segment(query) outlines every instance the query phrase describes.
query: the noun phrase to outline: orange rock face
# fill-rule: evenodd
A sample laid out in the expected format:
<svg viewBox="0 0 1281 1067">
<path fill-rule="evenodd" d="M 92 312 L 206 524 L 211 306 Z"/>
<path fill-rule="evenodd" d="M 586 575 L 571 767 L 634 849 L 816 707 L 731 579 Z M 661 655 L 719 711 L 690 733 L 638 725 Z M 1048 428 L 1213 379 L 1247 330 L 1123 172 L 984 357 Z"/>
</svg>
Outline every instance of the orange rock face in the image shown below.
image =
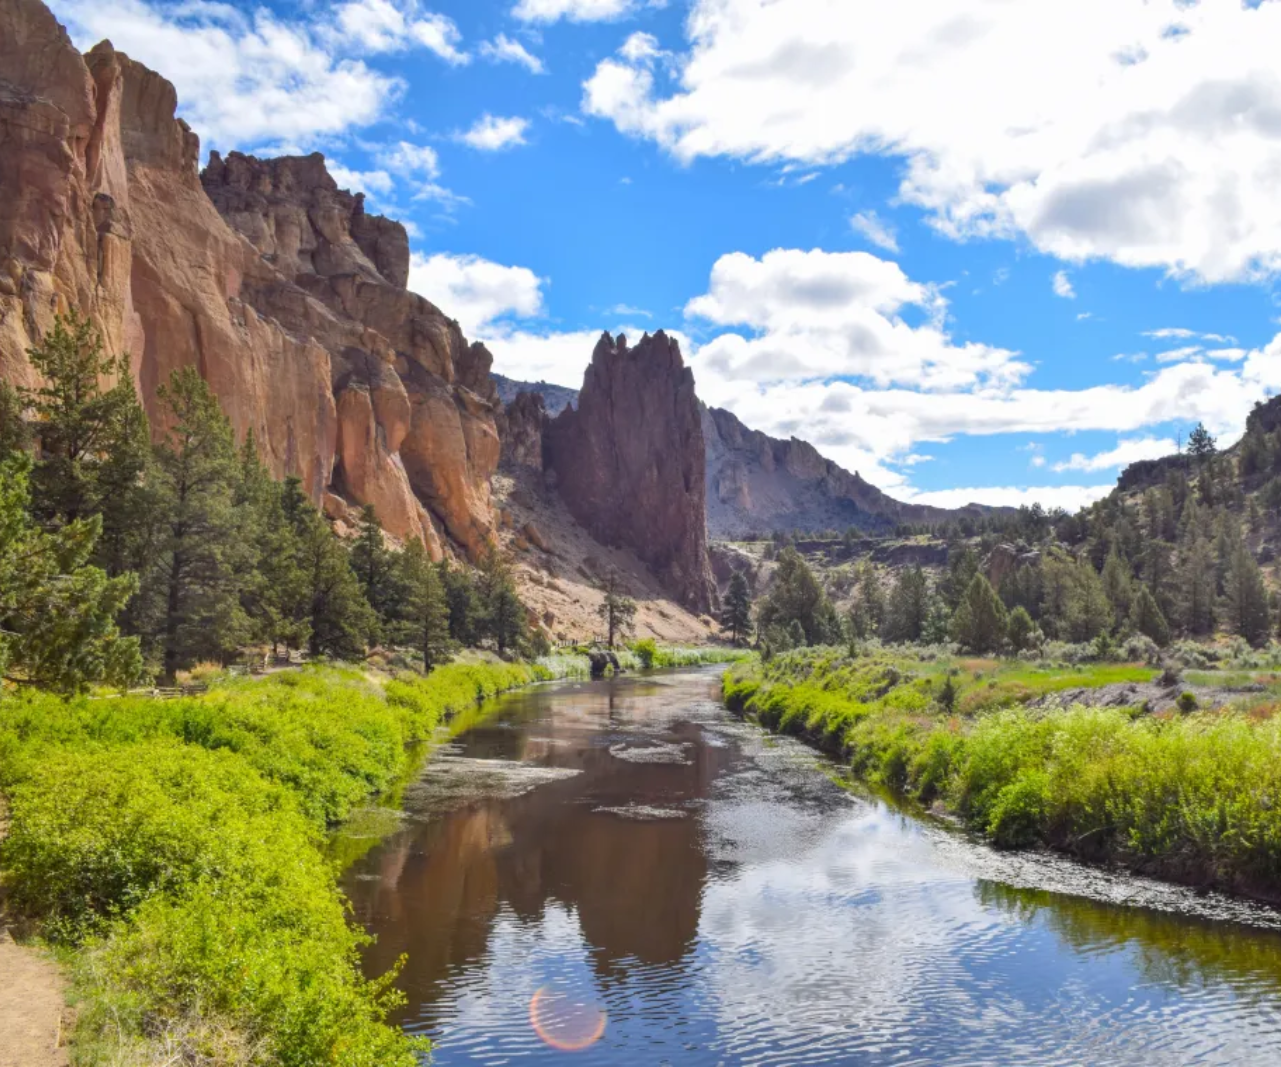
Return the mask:
<svg viewBox="0 0 1281 1067">
<path fill-rule="evenodd" d="M 339 191 L 319 155 L 263 161 L 233 153 L 224 161 L 214 153 L 203 175 L 198 173 L 199 140 L 176 115 L 173 85 L 103 42 L 83 57 L 40 0 L 4 0 L 0 5 L 0 379 L 27 385 L 35 378 L 25 354 L 51 326 L 55 314 L 73 307 L 92 318 L 112 354 L 126 354 L 154 425 L 161 424 L 154 393 L 176 368 L 195 365 L 214 389 L 240 437 L 252 431 L 276 476 L 297 475 L 317 503 L 327 490 L 376 507 L 387 530 L 399 538 L 422 537 L 436 558 L 444 551 L 441 531 L 475 558 L 493 536 L 488 482 L 498 462 L 497 401 L 489 376 L 490 356 L 432 304 L 406 290 L 410 248 L 402 225 L 364 212 L 363 198 Z"/>
</svg>

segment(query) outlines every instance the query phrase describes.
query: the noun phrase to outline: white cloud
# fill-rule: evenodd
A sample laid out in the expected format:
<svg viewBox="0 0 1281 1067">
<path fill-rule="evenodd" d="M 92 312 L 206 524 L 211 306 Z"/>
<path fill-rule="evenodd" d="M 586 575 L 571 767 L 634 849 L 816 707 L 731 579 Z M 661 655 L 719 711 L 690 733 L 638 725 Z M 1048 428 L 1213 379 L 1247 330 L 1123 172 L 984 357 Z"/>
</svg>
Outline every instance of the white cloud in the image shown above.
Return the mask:
<svg viewBox="0 0 1281 1067">
<path fill-rule="evenodd" d="M 494 356 L 494 369 L 499 373 L 521 380 L 540 380 L 574 389 L 581 388 L 585 370 L 603 330 L 597 329 L 542 333 L 528 330 L 499 328 L 479 335 Z M 646 332 L 645 328 L 622 321 L 606 328 L 613 334 L 625 334 L 633 345 Z M 667 330 L 667 334 L 677 340 L 687 360 L 695 347 L 688 336 L 679 331 Z"/>
<path fill-rule="evenodd" d="M 911 281 L 898 265 L 865 252 L 831 253 L 822 251 L 773 250 L 758 260 L 740 252 L 720 257 L 712 269 L 709 292 L 689 302 L 685 314 L 722 326 L 746 325 L 753 334 L 724 333 L 702 347 L 700 361 L 720 378 L 741 382 L 803 382 L 843 376 L 866 378 L 878 385 L 913 383 L 929 389 L 962 388 L 1016 382 L 1031 370 L 1010 351 L 978 344 L 955 345 L 940 325 L 948 305 L 937 288 Z M 907 314 L 925 321 L 909 325 Z"/>
<path fill-rule="evenodd" d="M 297 23 L 283 21 L 265 7 L 246 14 L 224 4 L 151 5 L 138 0 L 53 0 L 51 6 L 83 49 L 109 37 L 118 48 L 172 80 L 177 90 L 181 112 L 208 145 L 224 149 L 282 142 L 300 150 L 322 138 L 377 121 L 404 91 L 401 80 L 369 69 L 362 61 L 343 54 L 330 38 L 331 23 Z"/>
<path fill-rule="evenodd" d="M 1066 271 L 1060 270 L 1053 275 L 1052 282 L 1052 286 L 1054 294 L 1059 297 L 1065 299 L 1075 299 L 1076 295 L 1075 291 Z"/>
<path fill-rule="evenodd" d="M 1121 440 L 1114 449 L 1090 456 L 1075 452 L 1067 461 L 1055 463 L 1052 468 L 1056 473 L 1070 470 L 1092 472 L 1120 469 L 1138 461 L 1155 459 L 1174 454 L 1179 447 L 1173 439 L 1148 437 Z"/>
<path fill-rule="evenodd" d="M 1186 340 L 1197 339 L 1208 342 L 1223 344 L 1232 344 L 1236 343 L 1236 338 L 1229 335 L 1223 335 L 1215 333 L 1201 333 L 1185 328 L 1171 328 L 1167 327 L 1144 332 L 1142 336 L 1155 339 L 1166 340 Z"/>
<path fill-rule="evenodd" d="M 479 48 L 479 53 L 485 58 L 497 63 L 509 62 L 522 66 L 535 74 L 545 73 L 545 67 L 541 59 L 528 51 L 520 42 L 510 38 L 504 34 L 500 34 L 492 41 L 483 42 Z"/>
<path fill-rule="evenodd" d="M 665 54 L 661 51 L 657 38 L 651 34 L 643 32 L 636 32 L 629 36 L 619 50 L 619 54 L 630 63 L 643 64 L 653 60 Z"/>
<path fill-rule="evenodd" d="M 453 65 L 465 65 L 470 61 L 470 57 L 456 47 L 462 38 L 452 20 L 442 15 L 430 14 L 410 24 L 410 33 L 423 46 Z"/>
<path fill-rule="evenodd" d="M 332 160 L 326 160 L 326 168 L 340 189 L 346 189 L 353 192 L 363 192 L 374 198 L 390 195 L 394 188 L 393 178 L 384 170 L 377 170 L 362 172 L 352 170 Z"/>
<path fill-rule="evenodd" d="M 576 22 L 611 21 L 631 15 L 644 8 L 665 8 L 667 0 L 519 0 L 511 13 L 517 18 L 526 21 L 550 23 L 563 19 Z"/>
<path fill-rule="evenodd" d="M 401 141 L 396 144 L 382 146 L 376 153 L 378 161 L 382 166 L 396 175 L 408 178 L 421 176 L 431 179 L 438 177 L 440 172 L 438 154 L 433 148 Z"/>
<path fill-rule="evenodd" d="M 1210 282 L 1272 274 L 1281 269 L 1281 199 L 1274 194 L 1281 161 L 1281 76 L 1276 72 L 1275 44 L 1281 37 L 1281 4 L 1215 0 L 1049 0 L 1025 5 L 1003 0 L 928 0 L 891 6 L 836 0 L 695 0 L 685 26 L 690 45 L 668 75 L 620 55 L 603 60 L 584 86 L 584 111 L 610 120 L 624 133 L 654 141 L 682 161 L 722 155 L 760 164 L 827 165 L 872 152 L 902 160 L 901 198 L 924 209 L 940 231 L 955 237 L 1026 235 L 1037 249 L 1073 263 L 1101 257 L 1130 267 L 1154 267 Z M 524 0 L 523 6 L 563 7 L 567 0 Z M 1187 32 L 1170 34 L 1175 21 Z"/>
<path fill-rule="evenodd" d="M 608 314 L 621 317 L 636 317 L 653 318 L 652 313 L 646 310 L 623 303 L 614 306 L 608 310 Z"/>
<path fill-rule="evenodd" d="M 459 49 L 461 35 L 453 20 L 441 14 L 420 10 L 415 0 L 347 0 L 334 8 L 331 25 L 323 31 L 336 45 L 350 49 L 353 45 L 368 53 L 400 52 L 418 45 L 426 48 L 451 64 L 464 66 L 471 58 Z"/>
<path fill-rule="evenodd" d="M 893 253 L 900 252 L 894 227 L 881 219 L 874 210 L 854 214 L 850 220 L 852 229 L 874 245 Z"/>
<path fill-rule="evenodd" d="M 1047 509 L 1060 508 L 1070 512 L 1074 512 L 1108 495 L 1115 486 L 1110 483 L 1090 486 L 1079 485 L 1020 487 L 990 487 L 956 488 L 932 491 L 916 491 L 909 488 L 899 493 L 903 498 L 913 503 L 949 508 L 958 508 L 974 503 L 995 506 L 1017 507 L 1038 504 Z"/>
<path fill-rule="evenodd" d="M 542 279 L 526 267 L 502 265 L 473 255 L 434 254 L 430 256 L 414 253 L 411 258 L 408 289 L 426 298 L 459 323 L 465 334 L 474 339 L 498 328 L 499 320 L 533 318 L 543 314 Z"/>
<path fill-rule="evenodd" d="M 500 151 L 526 143 L 524 135 L 529 125 L 528 120 L 517 117 L 499 117 L 486 113 L 468 130 L 456 135 L 458 140 L 477 150 L 486 151 Z"/>
</svg>

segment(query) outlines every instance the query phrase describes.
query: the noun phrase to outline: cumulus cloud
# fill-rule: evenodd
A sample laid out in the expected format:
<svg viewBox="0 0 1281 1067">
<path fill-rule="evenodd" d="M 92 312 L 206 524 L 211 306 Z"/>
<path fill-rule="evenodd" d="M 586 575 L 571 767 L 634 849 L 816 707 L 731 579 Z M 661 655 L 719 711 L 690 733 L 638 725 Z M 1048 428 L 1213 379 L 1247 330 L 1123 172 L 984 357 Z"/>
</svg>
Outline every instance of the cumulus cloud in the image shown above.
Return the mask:
<svg viewBox="0 0 1281 1067">
<path fill-rule="evenodd" d="M 475 255 L 434 254 L 430 256 L 414 253 L 411 260 L 408 288 L 429 300 L 458 321 L 465 334 L 474 339 L 499 330 L 502 320 L 534 318 L 543 314 L 542 278 L 526 267 L 502 265 Z"/>
<path fill-rule="evenodd" d="M 326 165 L 329 172 L 340 189 L 345 189 L 352 192 L 363 192 L 375 199 L 390 196 L 394 188 L 392 176 L 384 170 L 377 170 L 362 172 L 352 170 L 333 160 L 327 160 Z"/>
<path fill-rule="evenodd" d="M 1195 339 L 1211 343 L 1232 344 L 1236 343 L 1236 338 L 1229 335 L 1224 335 L 1216 333 L 1201 333 L 1185 328 L 1176 328 L 1166 327 L 1143 332 L 1143 336 L 1150 338 L 1164 340 L 1190 340 Z"/>
<path fill-rule="evenodd" d="M 1066 271 L 1060 270 L 1053 275 L 1052 282 L 1052 288 L 1055 295 L 1064 299 L 1076 299 L 1076 294 L 1071 281 Z"/>
<path fill-rule="evenodd" d="M 168 77 L 177 89 L 181 112 L 209 146 L 225 149 L 280 144 L 300 152 L 325 139 L 379 120 L 403 94 L 404 82 L 367 67 L 363 55 L 425 46 L 455 63 L 461 53 L 450 54 L 458 33 L 448 19 L 382 0 L 353 0 L 309 21 L 286 20 L 265 6 L 243 11 L 228 4 L 200 3 L 165 5 L 137 0 L 51 0 L 51 7 L 82 49 L 109 37 L 118 48 Z"/>
<path fill-rule="evenodd" d="M 893 253 L 898 253 L 899 248 L 894 228 L 879 217 L 875 211 L 867 211 L 853 215 L 850 220 L 851 227 L 857 233 L 876 246 Z"/>
<path fill-rule="evenodd" d="M 519 0 L 511 13 L 518 19 L 531 22 L 551 23 L 563 19 L 576 22 L 613 21 L 631 15 L 645 8 L 660 8 L 666 6 L 667 0 Z"/>
<path fill-rule="evenodd" d="M 438 153 L 431 146 L 422 146 L 401 141 L 380 147 L 376 153 L 378 160 L 386 169 L 397 175 L 408 178 L 421 176 L 430 179 L 438 178 L 440 171 Z"/>
<path fill-rule="evenodd" d="M 719 377 L 740 382 L 808 381 L 843 376 L 863 377 L 877 384 L 914 383 L 928 389 L 961 388 L 1018 381 L 1031 369 L 1008 350 L 977 344 L 955 345 L 941 325 L 948 304 L 936 287 L 911 281 L 897 264 L 864 252 L 836 253 L 779 249 L 757 259 L 739 252 L 721 257 L 713 267 L 708 292 L 687 304 L 686 315 L 720 326 L 747 326 L 752 333 L 724 332 L 704 346 L 699 360 Z M 913 326 L 906 318 L 910 312 L 923 321 Z"/>
<path fill-rule="evenodd" d="M 486 113 L 469 129 L 456 135 L 457 140 L 477 150 L 491 152 L 500 151 L 526 143 L 524 135 L 530 124 L 527 119 L 516 117 L 499 117 Z"/>
<path fill-rule="evenodd" d="M 1281 4 L 1215 0 L 1049 0 L 1031 5 L 998 0 L 928 0 L 890 7 L 842 0 L 696 0 L 685 24 L 689 45 L 669 72 L 619 53 L 600 62 L 584 85 L 583 110 L 613 122 L 621 132 L 655 142 L 682 161 L 721 155 L 760 164 L 828 166 L 861 154 L 889 155 L 902 163 L 901 198 L 924 209 L 936 227 L 955 238 L 1026 236 L 1037 249 L 1073 263 L 1100 258 L 1211 282 L 1268 276 L 1281 268 L 1281 200 L 1274 195 L 1281 162 L 1281 89 L 1274 44 L 1281 36 Z M 564 7 L 570 0 L 523 0 L 522 6 Z"/>
<path fill-rule="evenodd" d="M 1115 487 L 1113 483 L 1094 485 L 1072 485 L 1021 487 L 962 487 L 931 491 L 917 491 L 907 487 L 899 492 L 902 497 L 913 503 L 949 508 L 957 508 L 976 503 L 992 506 L 1018 507 L 1039 504 L 1045 509 L 1061 508 L 1070 512 L 1074 512 L 1106 496 Z"/>
<path fill-rule="evenodd" d="M 1156 438 L 1150 436 L 1136 439 L 1121 440 L 1114 449 L 1090 456 L 1075 452 L 1068 460 L 1055 463 L 1052 469 L 1057 472 L 1070 471 L 1081 471 L 1094 472 L 1119 469 L 1138 461 L 1155 459 L 1174 454 L 1178 448 L 1176 441 L 1168 438 Z"/>
<path fill-rule="evenodd" d="M 545 72 L 545 67 L 541 59 L 528 51 L 520 42 L 500 33 L 493 41 L 487 41 L 480 44 L 479 51 L 481 56 L 495 63 L 513 63 L 524 67 L 532 73 L 541 74 Z"/>
</svg>

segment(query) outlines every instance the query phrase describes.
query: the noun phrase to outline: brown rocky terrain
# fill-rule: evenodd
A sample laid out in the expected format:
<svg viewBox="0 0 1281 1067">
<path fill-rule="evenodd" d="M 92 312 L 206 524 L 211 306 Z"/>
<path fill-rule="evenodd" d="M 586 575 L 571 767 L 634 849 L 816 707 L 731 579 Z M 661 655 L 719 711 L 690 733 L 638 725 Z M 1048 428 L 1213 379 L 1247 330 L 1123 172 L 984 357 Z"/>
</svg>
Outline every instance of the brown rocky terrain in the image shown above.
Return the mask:
<svg viewBox="0 0 1281 1067">
<path fill-rule="evenodd" d="M 811 532 L 854 528 L 867 533 L 889 533 L 900 523 L 930 525 L 967 517 L 978 517 L 998 510 L 974 504 L 954 510 L 900 502 L 824 457 L 811 444 L 796 438 L 781 440 L 747 428 L 731 412 L 721 409 L 703 408 L 703 433 L 706 443 L 707 516 L 710 536 L 715 540 L 734 540 L 756 532 L 767 534 L 776 530 Z"/>
<path fill-rule="evenodd" d="M 40 0 L 5 0 L 0 6 L 0 379 L 30 385 L 34 376 L 25 354 L 51 326 L 55 314 L 74 308 L 93 319 L 110 353 L 127 356 L 145 405 L 159 426 L 155 389 L 179 366 L 196 366 L 212 385 L 240 437 L 252 431 L 276 476 L 298 475 L 314 501 L 374 503 L 387 529 L 397 537 L 420 536 L 438 558 L 451 541 L 475 557 L 493 533 L 488 481 L 498 462 L 497 400 L 484 347 L 467 343 L 456 323 L 426 300 L 405 290 L 410 250 L 403 226 L 365 213 L 363 198 L 339 190 L 318 155 L 272 160 L 213 155 L 203 176 L 197 173 L 199 139 L 175 114 L 177 98 L 171 83 L 102 42 L 83 57 Z"/>
<path fill-rule="evenodd" d="M 571 514 L 598 542 L 635 551 L 667 590 L 686 610 L 706 614 L 717 601 L 708 561 L 705 489 L 705 448 L 701 418 L 692 372 L 685 366 L 677 342 L 660 331 L 629 348 L 626 338 L 603 335 L 596 347 L 575 409 L 572 405 L 544 426 L 543 443 L 544 462 Z"/>
</svg>

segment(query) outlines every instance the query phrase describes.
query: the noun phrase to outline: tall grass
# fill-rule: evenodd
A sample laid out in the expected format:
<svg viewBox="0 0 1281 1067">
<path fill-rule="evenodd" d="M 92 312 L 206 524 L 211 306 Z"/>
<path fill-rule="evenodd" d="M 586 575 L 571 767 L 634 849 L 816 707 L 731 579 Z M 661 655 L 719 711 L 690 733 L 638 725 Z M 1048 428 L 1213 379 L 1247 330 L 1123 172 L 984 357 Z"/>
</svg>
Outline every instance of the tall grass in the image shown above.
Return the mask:
<svg viewBox="0 0 1281 1067">
<path fill-rule="evenodd" d="M 1188 884 L 1212 886 L 1264 899 L 1281 900 L 1281 719 L 1261 719 L 1229 711 L 1162 718 L 1127 709 L 1075 707 L 1065 712 L 1003 706 L 1000 677 L 995 687 L 970 679 L 951 713 L 938 704 L 943 666 L 912 664 L 886 656 L 854 661 L 829 651 L 782 656 L 766 667 L 745 664 L 728 671 L 723 687 L 727 702 L 772 728 L 800 735 L 848 760 L 857 773 L 927 804 L 940 804 L 1001 847 L 1045 846 Z M 970 715 L 960 711 L 974 693 Z"/>
<path fill-rule="evenodd" d="M 554 674 L 549 668 L 502 664 L 455 664 L 424 678 L 405 677 L 382 684 L 354 670 L 312 669 L 255 681 L 230 681 L 199 697 L 167 702 L 138 698 L 60 700 L 32 694 L 0 700 L 0 792 L 9 798 L 11 826 L 0 848 L 0 872 L 12 910 L 71 955 L 81 1007 L 75 1047 L 81 1064 L 179 1063 L 416 1067 L 419 1045 L 382 1021 L 397 1001 L 389 975 L 372 983 L 360 975 L 358 951 L 366 937 L 350 924 L 333 865 L 324 858 L 324 830 L 405 771 L 408 743 L 428 738 L 442 721 L 497 693 Z"/>
</svg>

